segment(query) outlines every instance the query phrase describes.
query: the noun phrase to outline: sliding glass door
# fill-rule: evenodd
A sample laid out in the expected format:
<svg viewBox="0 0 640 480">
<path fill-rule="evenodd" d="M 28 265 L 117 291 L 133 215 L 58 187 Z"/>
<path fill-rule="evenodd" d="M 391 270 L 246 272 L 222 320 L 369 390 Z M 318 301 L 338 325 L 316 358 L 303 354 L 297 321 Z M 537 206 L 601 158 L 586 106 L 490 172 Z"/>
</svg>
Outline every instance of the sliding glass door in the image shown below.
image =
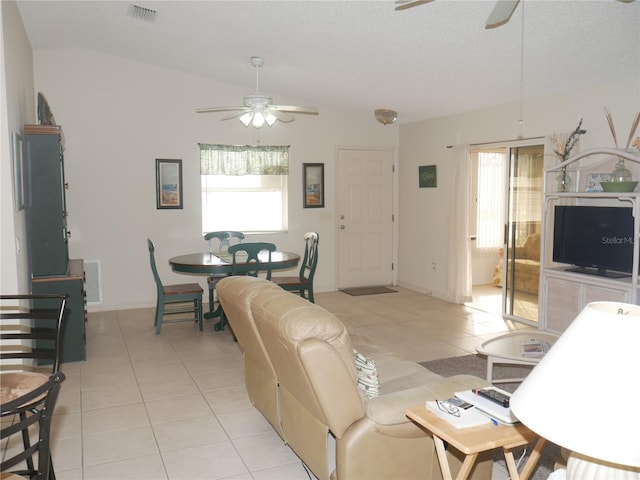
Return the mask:
<svg viewBox="0 0 640 480">
<path fill-rule="evenodd" d="M 503 300 L 503 316 L 533 324 L 538 321 L 538 295 L 540 268 L 540 240 L 542 216 L 542 205 L 544 146 L 540 145 L 514 146 L 507 148 L 508 170 L 506 186 L 506 217 L 504 229 Z"/>
</svg>

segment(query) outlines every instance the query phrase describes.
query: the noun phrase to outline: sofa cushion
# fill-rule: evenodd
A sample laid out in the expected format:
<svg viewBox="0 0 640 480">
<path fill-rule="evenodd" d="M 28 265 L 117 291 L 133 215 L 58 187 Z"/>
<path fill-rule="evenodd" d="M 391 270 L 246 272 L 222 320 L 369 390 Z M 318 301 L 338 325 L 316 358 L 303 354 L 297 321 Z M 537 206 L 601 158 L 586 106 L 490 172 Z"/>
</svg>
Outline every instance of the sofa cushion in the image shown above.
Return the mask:
<svg viewBox="0 0 640 480">
<path fill-rule="evenodd" d="M 516 248 L 516 258 L 534 260 L 539 262 L 540 258 L 540 246 L 541 236 L 538 232 L 527 236 L 524 243 L 521 247 Z"/>
<path fill-rule="evenodd" d="M 410 423 L 405 414 L 407 408 L 417 405 L 424 405 L 426 401 L 445 399 L 451 397 L 457 392 L 479 387 L 484 387 L 490 385 L 486 381 L 470 375 L 460 375 L 444 378 L 420 366 L 424 372 L 425 383 L 401 390 L 397 390 L 389 393 L 384 393 L 368 401 L 366 407 L 366 416 L 378 424 L 389 426 Z M 420 373 L 416 372 L 412 379 L 416 381 Z M 384 392 L 385 387 L 384 382 L 381 386 L 381 391 Z"/>
</svg>

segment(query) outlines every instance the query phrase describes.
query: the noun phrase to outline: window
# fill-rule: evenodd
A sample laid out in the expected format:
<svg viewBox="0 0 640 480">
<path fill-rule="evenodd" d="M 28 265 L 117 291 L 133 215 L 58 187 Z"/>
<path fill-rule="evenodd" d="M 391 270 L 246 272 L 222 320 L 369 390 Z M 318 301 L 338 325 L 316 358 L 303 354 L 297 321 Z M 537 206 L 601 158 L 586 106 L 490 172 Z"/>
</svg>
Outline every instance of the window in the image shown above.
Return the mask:
<svg viewBox="0 0 640 480">
<path fill-rule="evenodd" d="M 286 231 L 288 206 L 287 190 L 288 176 L 288 146 L 233 146 L 200 144 L 202 204 L 202 228 L 204 233 L 219 230 L 234 230 L 246 232 L 263 232 Z"/>
<path fill-rule="evenodd" d="M 485 252 L 495 252 L 503 245 L 504 203 L 504 173 L 506 156 L 503 149 L 499 151 L 483 151 L 473 152 L 475 155 L 474 159 L 477 164 L 476 209 L 475 216 L 471 218 L 476 221 L 475 230 L 477 237 L 475 245 L 478 253 Z"/>
</svg>

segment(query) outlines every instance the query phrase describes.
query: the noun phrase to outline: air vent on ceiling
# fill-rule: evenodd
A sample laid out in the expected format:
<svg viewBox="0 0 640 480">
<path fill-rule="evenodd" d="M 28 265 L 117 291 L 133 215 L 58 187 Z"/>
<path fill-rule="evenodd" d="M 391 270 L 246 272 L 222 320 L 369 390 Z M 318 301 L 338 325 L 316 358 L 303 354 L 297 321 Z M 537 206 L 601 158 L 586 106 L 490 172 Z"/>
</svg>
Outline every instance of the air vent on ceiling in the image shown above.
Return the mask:
<svg viewBox="0 0 640 480">
<path fill-rule="evenodd" d="M 133 18 L 137 20 L 148 22 L 155 22 L 158 12 L 154 10 L 137 5 L 133 4 L 130 4 L 128 10 L 128 15 Z"/>
</svg>

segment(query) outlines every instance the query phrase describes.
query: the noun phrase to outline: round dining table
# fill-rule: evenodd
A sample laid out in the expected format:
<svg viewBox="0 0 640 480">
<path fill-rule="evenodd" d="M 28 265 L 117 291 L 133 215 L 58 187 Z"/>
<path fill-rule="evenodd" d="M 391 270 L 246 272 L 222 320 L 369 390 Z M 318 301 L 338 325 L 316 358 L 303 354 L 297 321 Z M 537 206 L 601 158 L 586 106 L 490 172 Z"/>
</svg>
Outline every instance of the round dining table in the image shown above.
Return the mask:
<svg viewBox="0 0 640 480">
<path fill-rule="evenodd" d="M 169 259 L 169 264 L 174 272 L 183 274 L 210 275 L 232 275 L 233 271 L 233 260 L 232 255 L 226 252 L 208 253 L 195 253 L 176 256 Z M 291 252 L 273 251 L 271 254 L 271 270 L 281 270 L 295 268 L 298 264 L 300 260 L 300 255 Z M 203 315 L 206 319 L 218 317 L 222 317 L 222 310 L 218 304 L 218 308 Z M 265 264 L 265 269 L 270 256 L 266 250 L 258 254 L 259 261 Z M 244 264 L 241 256 L 237 254 L 236 263 L 236 271 L 241 271 Z M 215 326 L 215 330 L 218 331 L 224 328 L 224 319 L 222 318 Z M 252 262 L 251 266 L 254 270 L 256 265 Z"/>
<path fill-rule="evenodd" d="M 177 273 L 206 275 L 221 274 L 232 274 L 233 266 L 232 255 L 225 252 L 218 252 L 216 253 L 195 253 L 177 256 L 169 259 L 169 263 L 173 271 Z M 278 270 L 294 268 L 299 264 L 300 256 L 296 253 L 277 251 L 271 252 L 271 270 Z M 259 252 L 258 258 L 264 263 L 268 262 L 268 251 Z M 238 256 L 236 268 L 241 271 L 243 265 L 242 258 Z"/>
</svg>

